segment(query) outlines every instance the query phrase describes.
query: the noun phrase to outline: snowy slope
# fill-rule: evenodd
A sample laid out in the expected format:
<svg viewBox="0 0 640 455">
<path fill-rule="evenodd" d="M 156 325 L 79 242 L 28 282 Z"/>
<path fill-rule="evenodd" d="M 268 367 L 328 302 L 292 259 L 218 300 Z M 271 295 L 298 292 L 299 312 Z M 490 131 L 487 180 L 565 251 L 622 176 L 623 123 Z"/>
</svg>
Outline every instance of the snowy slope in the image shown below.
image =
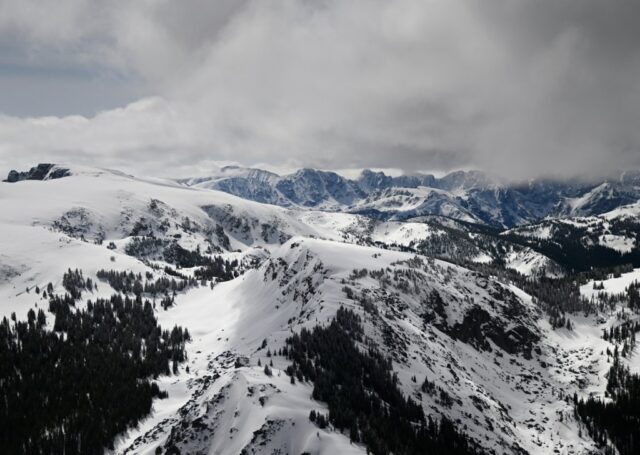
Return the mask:
<svg viewBox="0 0 640 455">
<path fill-rule="evenodd" d="M 64 165 L 73 176 L 48 181 L 27 181 L 0 185 L 0 199 L 3 209 L 0 215 L 0 225 L 6 234 L 1 238 L 0 263 L 6 277 L 21 273 L 29 266 L 29 275 L 11 280 L 11 289 L 3 292 L 6 305 L 11 305 L 11 310 L 22 314 L 20 301 L 30 301 L 24 290 L 28 286 L 60 280 L 51 270 L 64 270 L 78 266 L 92 270 L 101 269 L 113 254 L 128 265 L 136 261 L 123 254 L 126 244 L 135 236 L 152 234 L 157 237 L 174 240 L 187 249 L 211 247 L 223 252 L 237 251 L 261 255 L 255 248 L 271 250 L 296 235 L 367 244 L 377 243 L 408 246 L 444 232 L 426 223 L 377 222 L 359 215 L 286 209 L 245 200 L 222 192 L 194 189 L 167 180 L 137 178 L 114 171 Z M 118 247 L 114 252 L 103 248 L 111 241 Z M 52 267 L 53 258 L 61 263 Z M 0 289 L 6 288 L 0 278 Z M 97 254 L 95 263 L 90 259 Z"/>
<path fill-rule="evenodd" d="M 563 269 L 556 263 L 547 257 L 529 248 L 517 250 L 513 250 L 505 255 L 505 266 L 515 270 L 524 275 L 529 276 L 542 274 L 551 277 L 563 276 Z"/>
<path fill-rule="evenodd" d="M 503 232 L 504 236 L 513 235 L 530 239 L 551 242 L 561 245 L 569 240 L 581 243 L 586 249 L 595 246 L 599 246 L 622 254 L 637 253 L 638 249 L 638 239 L 640 235 L 640 205 L 636 203 L 619 207 L 611 211 L 595 216 L 556 218 L 549 218 L 537 223 L 516 228 Z"/>
<path fill-rule="evenodd" d="M 392 357 L 405 393 L 418 397 L 429 415 L 446 415 L 464 422 L 470 434 L 488 448 L 500 447 L 539 453 L 552 453 L 556 448 L 582 450 L 590 445 L 578 438 L 576 424 L 556 422 L 558 412 L 570 414 L 570 405 L 558 399 L 559 394 L 570 394 L 586 369 L 563 363 L 565 336 L 561 334 L 543 342 L 532 341 L 552 333 L 544 323 L 538 327 L 536 310 L 526 295 L 441 261 L 416 263 L 413 255 L 333 242 L 295 238 L 276 251 L 260 269 L 246 273 L 242 278 L 217 286 L 206 299 L 185 296 L 161 318 L 193 328 L 195 341 L 189 346 L 191 373 L 183 375 L 174 387 L 185 392 L 181 402 L 161 405 L 183 406 L 180 419 L 162 423 L 160 417 L 170 413 L 162 407 L 136 432 L 131 433 L 119 447 L 133 443 L 136 453 L 146 453 L 171 436 L 184 442 L 177 446 L 188 454 L 207 449 L 236 454 L 241 447 L 255 447 L 260 453 L 309 451 L 313 453 L 345 453 L 364 449 L 348 445 L 348 438 L 320 431 L 307 423 L 310 409 L 322 410 L 324 406 L 309 399 L 311 389 L 305 384 L 292 385 L 281 372 L 287 360 L 274 356 L 274 377 L 266 377 L 256 362 L 268 360 L 260 343 L 266 338 L 270 350 L 278 350 L 292 331 L 327 322 L 341 304 L 354 309 L 366 320 L 367 336 Z M 471 341 L 462 342 L 464 321 L 481 309 L 495 321 L 495 331 L 504 330 L 515 338 L 501 347 L 490 340 L 488 347 L 480 348 Z M 448 304 L 439 327 L 423 327 L 421 316 L 427 294 L 436 289 Z M 359 302 L 349 299 L 342 290 L 345 282 L 358 294 L 368 295 L 377 308 L 378 315 L 363 310 Z M 440 394 L 420 394 L 420 384 L 425 375 L 449 395 L 452 405 L 444 405 Z M 177 437 L 174 428 L 192 428 L 194 420 L 214 432 L 205 440 L 198 431 L 194 440 L 188 430 Z M 387 277 L 354 277 L 354 269 L 388 270 Z M 255 432 L 269 434 L 268 442 L 261 446 L 251 444 Z M 246 356 L 250 366 L 234 369 L 233 358 Z M 199 387 L 207 376 L 217 378 L 204 388 Z M 529 359 L 525 334 L 531 337 Z M 409 271 L 413 284 L 401 275 Z M 384 341 L 391 332 L 393 342 Z M 552 365 L 557 373 L 547 374 Z M 188 384 L 180 389 L 180 380 Z"/>
<path fill-rule="evenodd" d="M 194 340 L 187 345 L 188 361 L 177 374 L 158 379 L 169 398 L 155 401 L 152 415 L 117 440 L 115 453 L 154 453 L 157 447 L 175 446 L 185 453 L 238 454 L 244 449 L 251 453 L 366 453 L 366 449 L 330 428 L 322 430 L 308 420 L 310 410 L 326 412 L 326 405 L 311 399 L 312 384 L 300 382 L 292 384 L 283 372 L 289 362 L 278 354 L 268 358 L 266 351 L 277 352 L 291 333 L 330 321 L 340 306 L 351 308 L 363 318 L 367 339 L 392 360 L 402 391 L 420 403 L 428 416 L 447 416 L 483 447 L 502 453 L 586 453 L 595 446 L 585 435 L 580 436 L 570 405 L 564 397 L 601 390 L 605 368 L 599 329 L 593 319 L 577 320 L 575 331 L 551 330 L 534 301 L 518 288 L 454 264 L 411 252 L 396 251 L 450 235 L 449 227 L 425 222 L 378 221 L 354 214 L 323 212 L 261 204 L 224 193 L 157 179 L 140 179 L 114 171 L 65 166 L 72 175 L 53 180 L 0 183 L 0 315 L 15 313 L 23 320 L 29 308 L 48 304 L 32 290 L 49 282 L 62 293 L 61 276 L 69 268 L 78 268 L 93 279 L 100 268 L 162 274 L 163 259 L 125 254 L 132 239 L 158 239 L 179 244 L 182 248 L 242 261 L 241 275 L 231 281 L 192 288 L 177 295 L 175 305 L 156 313 L 163 328 L 178 324 L 188 329 Z M 526 273 L 545 266 L 544 257 L 527 250 L 508 250 L 509 265 Z M 92 295 L 107 297 L 114 291 L 102 281 Z M 266 376 L 258 362 L 273 361 L 273 376 Z M 434 387 L 426 391 L 420 386 L 427 377 Z"/>
<path fill-rule="evenodd" d="M 605 314 L 599 316 L 598 320 L 592 323 L 590 338 L 581 340 L 584 346 L 592 345 L 596 349 L 613 351 L 615 346 L 613 340 L 608 342 L 602 339 L 603 330 L 613 328 L 631 322 L 640 321 L 638 314 L 630 310 L 624 302 L 619 302 Z M 640 283 L 640 269 L 635 269 L 617 277 L 612 274 L 605 280 L 590 280 L 580 287 L 580 292 L 585 298 L 597 300 L 601 296 L 608 298 L 618 296 L 626 292 L 629 285 Z M 640 353 L 635 348 L 628 357 L 621 356 L 621 361 L 628 366 L 633 373 L 640 374 Z M 610 365 L 607 364 L 600 372 L 602 379 L 601 383 L 590 390 L 591 394 L 601 397 L 606 397 L 605 389 L 606 381 L 605 375 Z M 594 284 L 598 285 L 599 289 L 594 289 Z"/>
</svg>

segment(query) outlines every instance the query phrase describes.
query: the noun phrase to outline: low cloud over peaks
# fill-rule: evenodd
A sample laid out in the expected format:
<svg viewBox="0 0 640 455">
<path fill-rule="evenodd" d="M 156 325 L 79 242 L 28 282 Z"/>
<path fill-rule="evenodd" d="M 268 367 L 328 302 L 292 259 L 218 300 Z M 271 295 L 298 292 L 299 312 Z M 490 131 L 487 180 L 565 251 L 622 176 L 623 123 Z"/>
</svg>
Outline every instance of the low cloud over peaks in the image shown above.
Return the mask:
<svg viewBox="0 0 640 455">
<path fill-rule="evenodd" d="M 0 93 L 11 87 L 12 96 L 0 94 L 0 166 L 5 168 L 45 161 L 72 161 L 158 174 L 190 173 L 211 160 L 341 169 L 371 167 L 423 170 L 477 167 L 513 177 L 599 173 L 640 164 L 640 133 L 636 124 L 640 114 L 640 34 L 633 20 L 640 16 L 638 2 L 588 0 L 584 2 L 532 1 L 416 0 L 347 2 L 288 0 L 264 1 L 180 2 L 153 1 L 119 4 L 64 0 L 51 5 L 50 10 L 35 2 L 6 0 L 0 7 L 0 35 L 7 44 L 0 51 Z M 83 92 L 85 103 L 76 102 L 78 113 L 67 110 L 73 98 Z"/>
</svg>

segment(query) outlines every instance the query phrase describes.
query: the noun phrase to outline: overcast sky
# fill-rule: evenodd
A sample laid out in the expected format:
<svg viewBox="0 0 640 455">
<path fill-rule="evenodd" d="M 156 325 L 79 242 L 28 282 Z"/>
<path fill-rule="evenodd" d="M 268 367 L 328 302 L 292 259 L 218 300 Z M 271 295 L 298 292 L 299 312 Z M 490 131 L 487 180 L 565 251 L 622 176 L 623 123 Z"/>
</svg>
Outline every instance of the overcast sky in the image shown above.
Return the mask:
<svg viewBox="0 0 640 455">
<path fill-rule="evenodd" d="M 543 174 L 601 173 L 640 164 L 640 2 L 636 0 L 214 0 L 0 0 L 0 170 L 28 166 L 40 161 L 77 163 L 118 168 L 132 172 L 168 176 L 203 175 L 214 161 L 236 161 L 246 165 L 264 164 L 276 168 L 315 167 L 333 169 L 373 167 L 423 171 L 475 167 L 520 178 Z"/>
</svg>

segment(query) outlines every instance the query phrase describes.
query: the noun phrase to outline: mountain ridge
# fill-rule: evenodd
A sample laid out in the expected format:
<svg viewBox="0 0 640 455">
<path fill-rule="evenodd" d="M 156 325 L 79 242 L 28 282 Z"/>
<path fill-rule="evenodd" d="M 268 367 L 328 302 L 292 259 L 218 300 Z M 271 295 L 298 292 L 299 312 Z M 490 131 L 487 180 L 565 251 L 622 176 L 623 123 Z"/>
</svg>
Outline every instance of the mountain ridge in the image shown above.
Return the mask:
<svg viewBox="0 0 640 455">
<path fill-rule="evenodd" d="M 289 174 L 281 175 L 258 169 L 233 167 L 233 176 L 222 172 L 210 178 L 180 179 L 181 183 L 195 187 L 220 190 L 248 199 L 281 206 L 360 213 L 385 219 L 404 219 L 424 215 L 443 215 L 496 227 L 509 228 L 538 221 L 550 216 L 579 216 L 597 215 L 640 200 L 640 175 L 636 172 L 621 172 L 617 176 L 604 179 L 560 181 L 549 179 L 530 180 L 526 182 L 510 182 L 479 171 L 455 171 L 440 177 L 429 174 L 390 176 L 381 171 L 363 170 L 357 179 L 349 179 L 334 172 L 306 168 Z M 430 190 L 419 194 L 421 187 Z"/>
</svg>

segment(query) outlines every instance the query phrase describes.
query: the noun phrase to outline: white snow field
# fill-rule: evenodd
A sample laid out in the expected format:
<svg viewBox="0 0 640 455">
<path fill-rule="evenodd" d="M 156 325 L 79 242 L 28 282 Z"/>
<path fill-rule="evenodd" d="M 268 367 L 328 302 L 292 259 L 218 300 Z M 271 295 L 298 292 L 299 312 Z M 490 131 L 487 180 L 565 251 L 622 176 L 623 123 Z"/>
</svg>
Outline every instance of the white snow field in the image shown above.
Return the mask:
<svg viewBox="0 0 640 455">
<path fill-rule="evenodd" d="M 117 439 L 114 453 L 152 454 L 171 437 L 183 453 L 237 454 L 245 451 L 256 454 L 339 454 L 366 453 L 366 448 L 330 427 L 322 430 L 309 421 L 310 410 L 327 412 L 326 405 L 311 399 L 312 385 L 304 382 L 291 383 L 284 371 L 289 361 L 277 353 L 290 333 L 330 322 L 340 305 L 351 309 L 362 317 L 367 339 L 392 359 L 402 392 L 420 402 L 427 416 L 447 416 L 483 447 L 496 453 L 583 454 L 596 448 L 585 432 L 580 433 L 568 397 L 603 392 L 608 365 L 601 353 L 609 344 L 600 337 L 604 326 L 593 318 L 573 318 L 574 330 L 552 330 L 539 308 L 523 290 L 444 261 L 359 243 L 365 235 L 375 242 L 403 245 L 438 234 L 438 230 L 420 222 L 375 222 L 357 215 L 288 209 L 244 200 L 222 192 L 188 187 L 166 180 L 136 178 L 117 172 L 71 166 L 71 176 L 54 180 L 0 184 L 0 316 L 16 315 L 24 319 L 29 308 L 48 305 L 33 289 L 52 283 L 57 292 L 62 292 L 61 277 L 68 268 L 78 268 L 93 279 L 98 269 L 162 273 L 150 266 L 162 260 L 143 261 L 125 253 L 127 242 L 149 228 L 189 249 L 214 247 L 221 256 L 242 261 L 244 273 L 232 280 L 179 293 L 174 306 L 156 312 L 162 327 L 184 326 L 194 339 L 187 346 L 188 360 L 175 375 L 161 377 L 158 382 L 170 397 L 155 401 L 151 415 Z M 526 274 L 545 266 L 543 257 L 528 251 L 511 256 L 508 265 Z M 619 292 L 632 277 L 604 281 L 606 291 Z M 109 296 L 115 291 L 98 279 L 98 288 L 89 298 Z M 433 394 L 420 390 L 425 377 L 436 385 Z M 273 375 L 267 377 L 259 363 L 273 362 Z M 446 304 L 437 308 L 430 306 L 435 292 Z M 425 324 L 425 314 L 432 314 L 432 323 Z M 588 296 L 589 284 L 581 290 Z"/>
</svg>

